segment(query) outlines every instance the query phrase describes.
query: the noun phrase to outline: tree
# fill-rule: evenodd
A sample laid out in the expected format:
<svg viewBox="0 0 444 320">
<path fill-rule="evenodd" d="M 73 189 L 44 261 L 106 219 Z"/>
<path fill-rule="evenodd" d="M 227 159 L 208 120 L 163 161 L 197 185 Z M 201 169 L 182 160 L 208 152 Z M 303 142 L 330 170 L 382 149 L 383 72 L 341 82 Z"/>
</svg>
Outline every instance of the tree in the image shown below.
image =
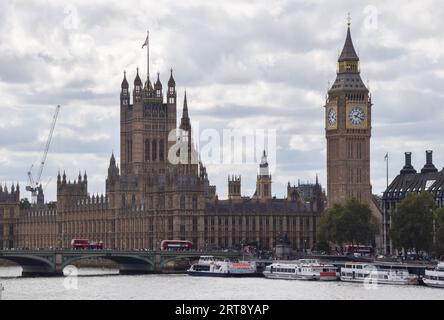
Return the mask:
<svg viewBox="0 0 444 320">
<path fill-rule="evenodd" d="M 390 232 L 394 247 L 407 250 L 413 250 L 417 253 L 420 251 L 430 252 L 433 244 L 433 222 L 434 216 L 433 211 L 435 207 L 435 203 L 433 197 L 430 193 L 424 192 L 419 194 L 409 193 L 404 200 L 399 203 L 396 209 L 391 216 L 391 227 Z"/>
<path fill-rule="evenodd" d="M 27 209 L 31 208 L 31 204 L 27 198 L 24 198 L 20 200 L 20 205 L 19 205 L 21 209 Z"/>
<path fill-rule="evenodd" d="M 366 204 L 361 203 L 355 199 L 351 199 L 344 204 L 335 204 L 324 212 L 321 218 L 318 235 L 318 245 L 323 246 L 326 242 L 330 242 L 342 245 L 345 243 L 358 244 L 369 244 L 374 238 L 377 226 L 372 216 L 370 207 Z"/>
<path fill-rule="evenodd" d="M 49 209 L 53 210 L 57 208 L 57 203 L 53 201 L 51 203 L 50 201 L 47 205 L 48 209 Z"/>
<path fill-rule="evenodd" d="M 337 222 L 343 211 L 343 206 L 339 204 L 334 204 L 333 207 L 329 208 L 325 210 L 321 217 L 319 226 L 317 240 L 318 238 L 317 244 L 320 246 L 325 246 L 325 243 L 332 242 L 337 242 L 337 236 L 336 232 L 337 228 Z"/>
<path fill-rule="evenodd" d="M 372 220 L 372 213 L 370 207 L 366 204 L 361 203 L 355 199 L 351 199 L 345 203 L 344 210 L 338 225 L 338 233 L 342 242 L 351 243 L 352 245 L 359 244 L 370 244 L 374 239 L 377 227 L 373 218 Z"/>
<path fill-rule="evenodd" d="M 434 249 L 435 253 L 438 257 L 443 256 L 444 256 L 444 208 L 440 208 L 435 211 L 435 244 Z"/>
</svg>

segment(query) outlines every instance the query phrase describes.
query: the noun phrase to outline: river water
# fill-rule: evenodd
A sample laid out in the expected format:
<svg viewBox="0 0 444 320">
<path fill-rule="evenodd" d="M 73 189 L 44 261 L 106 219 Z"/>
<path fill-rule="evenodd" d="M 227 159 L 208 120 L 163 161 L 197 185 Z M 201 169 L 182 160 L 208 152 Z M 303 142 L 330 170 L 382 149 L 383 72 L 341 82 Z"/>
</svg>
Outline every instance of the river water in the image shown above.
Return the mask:
<svg viewBox="0 0 444 320">
<path fill-rule="evenodd" d="M 420 286 L 372 285 L 367 287 L 361 284 L 338 282 L 318 282 L 291 280 L 276 280 L 261 278 L 220 278 L 192 277 L 185 274 L 175 275 L 147 275 L 125 276 L 118 275 L 118 271 L 113 269 L 103 269 L 83 268 L 78 270 L 78 276 L 70 276 L 63 278 L 20 278 L 21 267 L 0 267 L 0 282 L 5 289 L 2 295 L 2 299 L 10 299 L 73 300 L 81 299 L 92 300 L 118 299 L 129 300 L 137 299 L 148 300 L 275 300 L 309 300 L 313 299 L 346 300 L 362 299 L 377 300 L 394 299 L 399 300 L 410 299 L 419 300 L 444 299 L 444 289 L 431 288 Z M 65 273 L 70 273 L 70 270 L 65 269 Z"/>
</svg>

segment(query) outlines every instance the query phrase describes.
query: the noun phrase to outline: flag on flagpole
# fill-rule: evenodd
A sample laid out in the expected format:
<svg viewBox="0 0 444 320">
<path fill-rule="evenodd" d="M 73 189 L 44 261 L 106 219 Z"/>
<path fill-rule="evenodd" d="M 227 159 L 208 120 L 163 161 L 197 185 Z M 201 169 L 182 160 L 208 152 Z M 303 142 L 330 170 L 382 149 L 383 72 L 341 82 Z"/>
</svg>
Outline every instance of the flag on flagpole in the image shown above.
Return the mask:
<svg viewBox="0 0 444 320">
<path fill-rule="evenodd" d="M 149 35 L 147 35 L 146 39 L 143 45 L 142 44 L 142 49 L 146 46 L 148 46 L 149 42 L 148 44 L 149 39 Z"/>
<path fill-rule="evenodd" d="M 384 158 L 386 160 L 388 160 L 388 154 L 387 152 Z"/>
</svg>

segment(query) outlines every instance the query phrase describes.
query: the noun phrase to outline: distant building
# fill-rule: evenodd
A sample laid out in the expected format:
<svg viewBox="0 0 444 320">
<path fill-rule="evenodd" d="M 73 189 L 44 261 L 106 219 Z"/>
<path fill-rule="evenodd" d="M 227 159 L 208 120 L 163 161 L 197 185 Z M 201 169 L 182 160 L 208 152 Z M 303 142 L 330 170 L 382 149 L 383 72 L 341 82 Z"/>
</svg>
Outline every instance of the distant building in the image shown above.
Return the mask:
<svg viewBox="0 0 444 320">
<path fill-rule="evenodd" d="M 426 163 L 419 173 L 412 165 L 412 152 L 405 152 L 405 162 L 404 166 L 401 170 L 399 175 L 395 177 L 383 194 L 382 201 L 384 211 L 385 221 L 384 226 L 386 235 L 385 240 L 386 252 L 393 253 L 392 243 L 390 238 L 391 216 L 398 204 L 400 202 L 405 198 L 408 193 L 415 193 L 428 192 L 432 194 L 438 207 L 444 207 L 444 169 L 440 171 L 437 169 L 433 163 L 433 152 L 429 150 L 430 151 L 426 151 Z"/>
</svg>

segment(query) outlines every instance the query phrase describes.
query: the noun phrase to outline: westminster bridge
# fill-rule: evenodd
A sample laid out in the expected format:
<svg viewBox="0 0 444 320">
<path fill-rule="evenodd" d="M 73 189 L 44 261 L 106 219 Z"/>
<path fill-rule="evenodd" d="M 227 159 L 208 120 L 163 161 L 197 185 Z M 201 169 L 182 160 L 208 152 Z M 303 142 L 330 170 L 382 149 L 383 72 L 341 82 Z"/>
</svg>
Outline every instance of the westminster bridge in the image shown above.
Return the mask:
<svg viewBox="0 0 444 320">
<path fill-rule="evenodd" d="M 75 262 L 86 259 L 99 258 L 113 261 L 119 265 L 119 274 L 136 274 L 161 273 L 165 265 L 169 262 L 184 260 L 197 260 L 200 256 L 207 255 L 223 258 L 232 259 L 241 257 L 240 252 L 210 251 L 142 251 L 100 250 L 0 250 L 0 259 L 14 262 L 22 267 L 22 276 L 63 276 L 63 271 L 65 267 L 71 265 Z"/>
</svg>

